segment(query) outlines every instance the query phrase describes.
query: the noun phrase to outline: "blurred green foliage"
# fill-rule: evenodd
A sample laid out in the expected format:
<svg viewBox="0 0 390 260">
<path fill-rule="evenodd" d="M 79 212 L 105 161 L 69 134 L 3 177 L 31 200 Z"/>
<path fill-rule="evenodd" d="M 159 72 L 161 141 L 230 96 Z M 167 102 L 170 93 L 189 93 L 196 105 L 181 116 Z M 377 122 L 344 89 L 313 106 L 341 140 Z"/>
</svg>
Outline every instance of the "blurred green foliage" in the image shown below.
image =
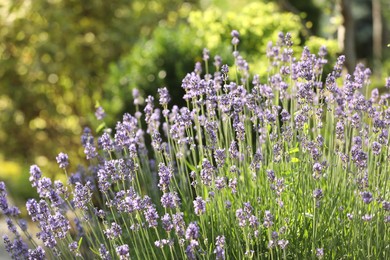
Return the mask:
<svg viewBox="0 0 390 260">
<path fill-rule="evenodd" d="M 168 17 L 182 6 L 191 7 L 197 1 L 165 0 L 154 1 L 132 0 L 114 0 L 110 1 L 98 0 L 87 1 L 69 0 L 37 0 L 31 1 L 15 0 L 1 1 L 0 12 L 0 147 L 2 175 L 0 179 L 6 179 L 13 170 L 9 163 L 21 163 L 19 175 L 27 170 L 29 164 L 38 163 L 48 175 L 62 174 L 55 165 L 55 156 L 61 151 L 69 153 L 73 169 L 77 166 L 79 155 L 82 151 L 78 150 L 80 134 L 84 125 L 93 125 L 93 114 L 95 102 L 101 100 L 105 91 L 103 87 L 107 77 L 109 64 L 117 60 L 125 53 L 129 52 L 139 36 L 148 37 L 159 21 Z"/>
<path fill-rule="evenodd" d="M 110 66 L 110 74 L 105 89 L 110 91 L 105 100 L 105 107 L 116 110 L 110 111 L 114 114 L 121 110 L 130 110 L 132 105 L 131 98 L 131 89 L 138 88 L 146 95 L 151 95 L 155 96 L 157 88 L 165 86 L 169 89 L 175 104 L 179 102 L 184 93 L 181 87 L 181 81 L 185 75 L 193 70 L 194 64 L 198 61 L 202 62 L 202 51 L 204 47 L 210 49 L 210 56 L 209 67 L 212 67 L 214 55 L 220 55 L 225 63 L 230 65 L 234 64 L 230 43 L 231 39 L 230 33 L 234 28 L 240 31 L 239 51 L 248 59 L 251 71 L 263 76 L 267 74 L 268 61 L 265 54 L 267 45 L 270 41 L 276 42 L 279 32 L 291 32 L 296 46 L 295 51 L 299 53 L 304 45 L 308 45 L 316 53 L 321 45 L 327 46 L 331 57 L 335 59 L 338 49 L 336 41 L 315 37 L 311 37 L 303 42 L 299 42 L 299 35 L 303 32 L 304 28 L 299 17 L 291 13 L 281 12 L 275 3 L 252 2 L 237 11 L 224 11 L 215 7 L 211 7 L 204 11 L 193 11 L 188 14 L 184 11 L 179 12 L 176 20 L 162 23 L 155 29 L 151 39 L 140 39 L 131 52 L 123 56 L 119 62 Z M 115 108 L 109 106 L 115 103 Z M 115 97 L 122 96 L 120 100 Z"/>
</svg>

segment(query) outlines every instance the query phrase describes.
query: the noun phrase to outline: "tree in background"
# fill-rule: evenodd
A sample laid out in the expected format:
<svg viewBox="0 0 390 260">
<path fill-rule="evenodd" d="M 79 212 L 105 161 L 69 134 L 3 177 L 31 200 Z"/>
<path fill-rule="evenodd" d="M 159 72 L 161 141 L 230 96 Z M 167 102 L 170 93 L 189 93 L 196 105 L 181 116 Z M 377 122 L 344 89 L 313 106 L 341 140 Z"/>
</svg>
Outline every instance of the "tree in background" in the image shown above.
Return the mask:
<svg viewBox="0 0 390 260">
<path fill-rule="evenodd" d="M 154 1 L 132 0 L 117 0 L 109 1 L 99 0 L 89 1 L 36 0 L 32 1 L 16 1 L 2 2 L 0 24 L 0 98 L 0 154 L 5 160 L 20 161 L 26 166 L 32 163 L 38 163 L 54 175 L 56 169 L 48 167 L 47 163 L 52 160 L 59 151 L 56 149 L 64 149 L 72 156 L 79 144 L 79 136 L 84 125 L 91 125 L 92 113 L 96 101 L 100 100 L 105 90 L 101 87 L 106 80 L 109 64 L 119 59 L 121 55 L 128 52 L 140 36 L 148 37 L 160 20 L 164 19 L 181 6 L 191 7 L 197 1 L 165 0 Z M 1 163 L 2 175 L 8 172 L 7 164 Z M 28 170 L 24 169 L 23 173 L 28 174 Z"/>
<path fill-rule="evenodd" d="M 253 2 L 246 5 L 240 10 L 224 11 L 216 7 L 211 7 L 203 11 L 193 11 L 188 14 L 184 12 L 175 20 L 160 24 L 154 31 L 151 39 L 141 39 L 128 54 L 123 56 L 119 62 L 110 66 L 110 76 L 107 80 L 105 105 L 108 109 L 120 109 L 127 112 L 132 108 L 131 89 L 137 88 L 146 95 L 155 95 L 157 88 L 165 86 L 169 89 L 175 104 L 185 104 L 182 98 L 184 91 L 181 87 L 181 82 L 185 75 L 193 70 L 196 62 L 202 62 L 202 56 L 203 48 L 207 48 L 210 52 L 210 59 L 209 72 L 213 73 L 213 56 L 217 53 L 221 56 L 223 63 L 234 64 L 231 56 L 232 51 L 231 47 L 220 49 L 224 42 L 230 42 L 230 32 L 234 29 L 240 29 L 240 41 L 239 46 L 240 54 L 248 59 L 250 70 L 261 75 L 267 75 L 268 59 L 266 55 L 267 44 L 271 41 L 276 41 L 280 32 L 289 32 L 293 35 L 293 39 L 299 39 L 299 35 L 304 33 L 304 27 L 298 15 L 286 12 L 281 12 L 274 3 Z M 299 53 L 304 45 L 309 46 L 312 51 L 317 52 L 321 45 L 327 45 L 332 58 L 338 50 L 336 41 L 329 41 L 315 36 L 311 37 L 304 37 L 304 42 L 295 42 L 295 50 Z M 114 108 L 110 104 L 122 104 Z"/>
<path fill-rule="evenodd" d="M 383 0 L 334 0 L 330 1 L 322 0 L 309 0 L 305 1 L 293 0 L 273 0 L 284 10 L 289 11 L 301 16 L 307 26 L 307 33 L 327 38 L 337 38 L 342 52 L 346 55 L 348 63 L 346 63 L 349 73 L 352 73 L 357 63 L 362 62 L 373 69 L 377 79 L 381 78 L 382 71 L 385 73 L 389 73 L 390 62 L 387 62 L 390 56 L 390 51 L 384 48 L 388 42 L 390 37 L 390 2 Z"/>
</svg>

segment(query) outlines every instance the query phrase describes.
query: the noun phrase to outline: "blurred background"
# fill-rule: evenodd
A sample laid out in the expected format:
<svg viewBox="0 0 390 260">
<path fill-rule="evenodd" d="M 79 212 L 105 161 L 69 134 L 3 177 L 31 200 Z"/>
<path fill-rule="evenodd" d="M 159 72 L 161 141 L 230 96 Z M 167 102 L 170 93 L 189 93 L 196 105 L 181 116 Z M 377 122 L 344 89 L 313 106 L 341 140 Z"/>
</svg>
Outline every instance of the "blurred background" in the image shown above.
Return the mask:
<svg viewBox="0 0 390 260">
<path fill-rule="evenodd" d="M 201 61 L 202 48 L 208 48 L 212 57 L 218 54 L 222 56 L 224 63 L 232 63 L 230 40 L 230 30 L 237 29 L 241 35 L 239 49 L 248 61 L 252 72 L 261 73 L 266 72 L 267 62 L 265 55 L 267 42 L 276 40 L 279 31 L 292 33 L 297 54 L 307 45 L 316 53 L 321 45 L 327 45 L 329 52 L 330 70 L 337 55 L 344 53 L 347 57 L 347 69 L 351 73 L 358 61 L 373 69 L 372 85 L 379 88 L 384 86 L 384 78 L 390 75 L 390 50 L 387 46 L 390 42 L 390 1 L 382 0 L 287 0 L 261 1 L 239 0 L 109 0 L 93 0 L 89 1 L 71 0 L 2 0 L 0 4 L 0 180 L 5 181 L 16 203 L 23 202 L 30 197 L 36 196 L 28 181 L 29 167 L 33 163 L 40 166 L 46 176 L 63 179 L 62 172 L 56 165 L 55 158 L 59 152 L 69 153 L 71 163 L 70 172 L 76 171 L 78 163 L 82 165 L 84 156 L 80 144 L 80 136 L 84 127 L 89 126 L 94 130 L 100 125 L 94 115 L 96 106 L 101 105 L 107 113 L 106 124 L 113 128 L 124 112 L 133 112 L 131 90 L 136 87 L 145 95 L 155 95 L 159 87 L 167 86 L 173 95 L 173 103 L 182 104 L 180 83 L 185 74 L 193 70 L 195 62 Z"/>
</svg>

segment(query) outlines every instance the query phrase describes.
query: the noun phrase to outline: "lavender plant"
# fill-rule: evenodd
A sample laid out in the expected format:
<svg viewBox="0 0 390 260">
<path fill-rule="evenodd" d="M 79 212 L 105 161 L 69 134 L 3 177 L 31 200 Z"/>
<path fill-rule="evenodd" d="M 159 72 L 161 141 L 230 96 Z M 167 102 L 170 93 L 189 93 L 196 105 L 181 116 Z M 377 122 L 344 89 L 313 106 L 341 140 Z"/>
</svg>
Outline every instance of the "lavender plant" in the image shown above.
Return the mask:
<svg viewBox="0 0 390 260">
<path fill-rule="evenodd" d="M 32 186 L 37 188 L 39 199 L 30 199 L 25 205 L 31 221 L 41 230 L 36 234 L 30 234 L 19 210 L 8 201 L 5 184 L 0 181 L 0 206 L 13 237 L 3 235 L 6 249 L 14 259 L 78 259 L 158 259 L 240 259 L 244 258 L 267 259 L 349 258 L 358 259 L 385 259 L 390 257 L 389 239 L 390 203 L 388 183 L 390 154 L 388 150 L 390 117 L 389 94 L 374 90 L 368 95 L 370 70 L 359 64 L 353 75 L 342 75 L 344 56 L 339 57 L 332 72 L 323 79 L 322 67 L 327 63 L 325 47 L 315 56 L 306 47 L 298 59 L 293 56 L 291 35 L 280 34 L 276 44 L 269 43 L 266 54 L 270 65 L 267 75 L 250 75 L 248 64 L 238 51 L 240 36 L 238 30 L 231 33 L 235 65 L 223 64 L 219 55 L 212 62 L 208 50 L 203 51 L 204 65 L 198 64 L 182 81 L 187 106 L 181 108 L 169 104 L 170 96 L 166 88 L 159 89 L 159 107 L 155 106 L 154 97 L 148 96 L 143 110 L 139 109 L 143 100 L 134 90 L 137 112 L 133 115 L 125 114 L 114 130 L 107 129 L 97 138 L 87 127 L 81 138 L 89 165 L 72 174 L 67 172 L 70 162 L 67 154 L 61 153 L 56 158 L 60 168 L 68 175 L 68 183 L 54 182 L 43 176 L 38 166 L 33 165 L 30 170 Z M 96 114 L 100 121 L 103 111 L 100 107 Z M 215 72 L 210 74 L 211 65 L 215 64 Z M 390 77 L 384 87 L 390 89 Z"/>
</svg>

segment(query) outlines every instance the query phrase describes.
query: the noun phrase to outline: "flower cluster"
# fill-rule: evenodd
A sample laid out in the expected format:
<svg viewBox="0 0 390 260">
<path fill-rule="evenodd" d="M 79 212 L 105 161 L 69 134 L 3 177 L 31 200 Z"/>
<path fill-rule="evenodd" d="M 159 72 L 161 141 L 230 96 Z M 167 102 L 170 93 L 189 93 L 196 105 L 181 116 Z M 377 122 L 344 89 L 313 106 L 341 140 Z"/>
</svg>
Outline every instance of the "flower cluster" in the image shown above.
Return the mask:
<svg viewBox="0 0 390 260">
<path fill-rule="evenodd" d="M 325 75 L 326 48 L 321 47 L 317 56 L 306 47 L 299 56 L 294 56 L 291 34 L 279 34 L 277 42 L 267 45 L 266 54 L 269 60 L 268 75 L 253 75 L 249 65 L 239 51 L 240 33 L 234 29 L 231 34 L 234 64 L 224 64 L 221 56 L 214 56 L 213 68 L 209 67 L 211 53 L 205 48 L 202 55 L 205 66 L 197 62 L 193 72 L 187 73 L 182 82 L 187 106 L 181 108 L 172 104 L 167 88 L 160 88 L 156 99 L 151 96 L 144 99 L 138 90 L 132 90 L 137 111 L 133 116 L 126 113 L 113 129 L 103 129 L 100 136 L 95 137 L 91 129 L 85 128 L 81 140 L 88 166 L 73 170 L 67 154 L 61 152 L 56 158 L 59 168 L 69 176 L 67 184 L 44 176 L 38 165 L 31 166 L 29 181 L 36 188 L 39 197 L 27 201 L 26 210 L 31 220 L 40 229 L 37 234 L 31 235 L 19 209 L 10 204 L 4 182 L 0 182 L 0 206 L 10 234 L 3 236 L 5 248 L 14 259 L 92 258 L 111 259 L 237 259 L 252 257 L 261 259 L 368 258 L 385 259 L 390 257 L 388 238 L 390 215 L 388 180 L 389 160 L 390 94 L 370 88 L 370 70 L 359 64 L 351 75 L 343 71 L 345 56 L 340 56 L 329 75 Z M 96 114 L 98 120 L 104 120 L 104 108 L 98 107 Z M 383 86 L 390 89 L 390 77 Z"/>
</svg>

